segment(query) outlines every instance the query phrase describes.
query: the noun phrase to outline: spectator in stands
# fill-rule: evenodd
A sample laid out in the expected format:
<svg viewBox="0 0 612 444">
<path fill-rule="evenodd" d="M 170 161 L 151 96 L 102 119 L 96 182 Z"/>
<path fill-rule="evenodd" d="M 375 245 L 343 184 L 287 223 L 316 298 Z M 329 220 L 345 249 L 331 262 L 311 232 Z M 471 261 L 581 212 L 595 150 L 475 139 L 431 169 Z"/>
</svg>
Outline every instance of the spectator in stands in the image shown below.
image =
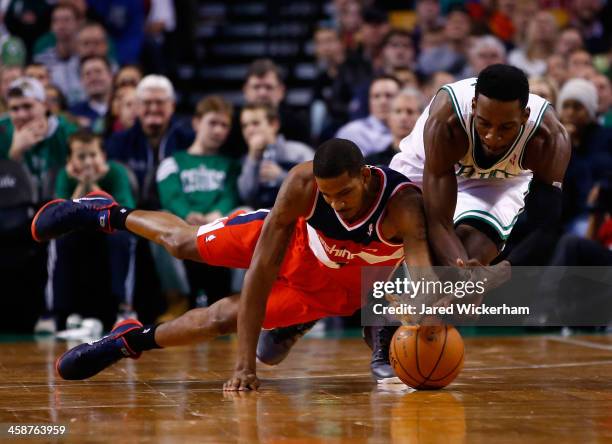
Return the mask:
<svg viewBox="0 0 612 444">
<path fill-rule="evenodd" d="M 237 180 L 240 170 L 240 162 L 219 154 L 219 149 L 229 134 L 233 111 L 230 104 L 218 96 L 209 96 L 198 102 L 193 120 L 193 126 L 196 133 L 195 140 L 186 151 L 180 151 L 162 161 L 156 175 L 162 208 L 168 210 L 193 225 L 204 225 L 230 213 L 239 203 Z"/>
<path fill-rule="evenodd" d="M 347 0 L 343 1 L 338 1 L 334 3 L 336 10 L 336 24 L 338 29 L 344 46 L 350 51 L 357 51 L 359 44 L 359 34 L 362 24 L 362 3 L 356 0 Z"/>
<path fill-rule="evenodd" d="M 555 81 L 557 88 L 560 88 L 564 84 L 567 79 L 568 73 L 567 64 L 567 60 L 563 56 L 556 54 L 552 54 L 547 60 L 547 68 L 546 75 L 550 78 Z"/>
<path fill-rule="evenodd" d="M 468 62 L 460 74 L 458 74 L 457 79 L 461 79 L 478 76 L 481 71 L 488 66 L 493 64 L 506 63 L 506 50 L 500 39 L 490 35 L 474 38 L 468 52 Z"/>
<path fill-rule="evenodd" d="M 86 93 L 86 100 L 78 103 L 70 107 L 70 112 L 77 117 L 81 127 L 90 129 L 97 134 L 102 134 L 104 130 L 105 117 L 108 111 L 112 89 L 112 75 L 110 63 L 105 57 L 97 56 L 89 56 L 81 59 L 80 66 L 81 82 Z"/>
<path fill-rule="evenodd" d="M 269 59 L 257 59 L 249 66 L 242 91 L 245 105 L 266 105 L 277 108 L 280 119 L 280 133 L 288 139 L 308 143 L 310 139 L 310 128 L 308 111 L 293 109 L 284 102 L 286 92 L 280 67 Z M 225 154 L 234 157 L 242 157 L 247 151 L 247 145 L 240 130 L 240 110 L 236 110 L 231 135 L 221 151 Z"/>
<path fill-rule="evenodd" d="M 444 20 L 440 12 L 440 4 L 439 0 L 417 0 L 415 9 L 416 15 L 416 23 L 412 34 L 413 42 L 416 48 L 421 48 L 421 42 L 423 35 L 433 29 L 441 29 L 444 24 Z"/>
<path fill-rule="evenodd" d="M 155 75 L 148 75 L 141 80 L 136 91 L 136 109 L 137 119 L 135 124 L 130 128 L 112 135 L 108 141 L 107 150 L 109 158 L 121 161 L 129 166 L 135 172 L 140 188 L 139 207 L 152 208 L 160 208 L 154 179 L 154 174 L 160 161 L 171 155 L 175 152 L 190 146 L 193 140 L 193 132 L 190 127 L 174 116 L 175 106 L 175 95 L 173 85 L 166 77 Z"/>
<path fill-rule="evenodd" d="M 45 88 L 50 84 L 50 75 L 49 71 L 45 65 L 41 63 L 34 63 L 27 65 L 24 71 L 25 76 L 37 79 Z"/>
<path fill-rule="evenodd" d="M 67 121 L 62 116 L 47 115 L 46 97 L 44 88 L 36 79 L 22 77 L 12 82 L 7 93 L 8 117 L 0 118 L 0 158 L 8 158 L 25 164 L 37 182 L 40 199 L 47 197 L 51 190 L 43 189 L 50 171 L 64 166 L 68 152 L 67 141 L 68 136 L 76 130 L 75 126 Z"/>
<path fill-rule="evenodd" d="M 585 50 L 579 49 L 571 53 L 568 58 L 568 78 L 574 78 L 578 77 L 582 78 L 586 78 L 595 73 L 593 62 L 591 54 Z"/>
<path fill-rule="evenodd" d="M 81 87 L 79 76 L 79 59 L 77 53 L 76 37 L 82 19 L 77 8 L 70 3 L 60 3 L 54 8 L 51 18 L 51 30 L 55 38 L 55 44 L 34 55 L 34 61 L 45 65 L 49 71 L 51 82 L 59 87 L 70 104 L 75 103 L 84 98 L 84 93 Z"/>
<path fill-rule="evenodd" d="M 557 103 L 557 108 L 561 121 L 565 127 L 571 139 L 572 145 L 572 156 L 568 167 L 564 184 L 564 220 L 568 223 L 571 230 L 578 234 L 584 233 L 585 229 L 587 196 L 590 190 L 596 182 L 603 180 L 612 169 L 612 129 L 604 128 L 597 123 L 597 90 L 592 83 L 584 79 L 575 78 L 566 82 L 560 91 Z"/>
<path fill-rule="evenodd" d="M 113 72 L 117 70 L 118 66 L 115 60 L 114 54 L 110 51 L 109 38 L 105 28 L 101 24 L 94 22 L 89 22 L 81 27 L 77 34 L 76 41 L 76 50 L 79 57 L 81 59 L 94 56 L 101 57 L 106 57 L 109 62 Z"/>
<path fill-rule="evenodd" d="M 370 116 L 350 122 L 339 129 L 336 135 L 336 137 L 350 140 L 358 145 L 365 156 L 384 151 L 393 140 L 391 133 L 388 127 L 388 119 L 392 100 L 398 92 L 400 88 L 400 84 L 398 80 L 391 76 L 382 75 L 376 78 L 372 81 L 369 91 L 369 100 Z"/>
<path fill-rule="evenodd" d="M 420 83 L 417 75 L 412 69 L 400 67 L 393 70 L 392 76 L 398 79 L 400 83 L 402 88 L 409 87 L 419 88 Z"/>
<path fill-rule="evenodd" d="M 561 31 L 557 40 L 554 53 L 564 58 L 568 57 L 571 53 L 575 51 L 580 49 L 584 49 L 584 41 L 578 29 L 570 26 L 566 28 Z"/>
<path fill-rule="evenodd" d="M 610 47 L 609 35 L 610 29 L 606 29 L 606 23 L 601 19 L 607 15 L 609 17 L 610 10 L 609 9 L 604 13 L 605 2 L 600 0 L 574 0 L 571 4 L 571 22 L 580 32 L 584 40 L 585 47 L 590 53 L 595 54 L 608 51 Z"/>
<path fill-rule="evenodd" d="M 248 205 L 255 208 L 269 208 L 273 206 L 277 194 L 283 181 L 291 168 L 301 162 L 312 160 L 314 152 L 311 148 L 300 142 L 286 139 L 280 131 L 279 117 L 277 109 L 265 104 L 254 104 L 243 107 L 241 114 L 241 124 L 242 132 L 248 146 L 248 153 L 243 161 L 241 173 L 238 182 L 238 189 L 242 200 Z"/>
<path fill-rule="evenodd" d="M 551 78 L 544 76 L 536 76 L 532 77 L 529 77 L 529 83 L 530 93 L 538 95 L 542 97 L 552 104 L 553 108 L 556 104 L 558 91 L 556 87 L 555 83 Z"/>
<path fill-rule="evenodd" d="M 415 125 L 418 118 L 424 109 L 425 104 L 423 95 L 419 90 L 409 87 L 401 90 L 395 97 L 391 103 L 391 110 L 389 114 L 388 121 L 393 140 L 384 151 L 366 157 L 366 163 L 379 166 L 388 166 L 393 156 L 399 152 L 399 145 L 402 139 L 409 135 Z"/>
<path fill-rule="evenodd" d="M 552 266 L 612 266 L 612 177 L 608 176 L 593 187 L 589 194 L 587 205 L 589 212 L 588 227 L 584 237 L 574 235 L 569 233 L 564 235 L 559 241 L 550 264 Z"/>
<path fill-rule="evenodd" d="M 113 94 L 110 100 L 110 109 L 106 116 L 105 129 L 105 133 L 107 137 L 114 133 L 132 128 L 137 118 L 136 107 L 136 88 L 128 85 L 113 90 Z"/>
<path fill-rule="evenodd" d="M 233 211 L 239 204 L 237 181 L 240 170 L 240 161 L 219 154 L 219 150 L 229 134 L 233 110 L 230 104 L 218 96 L 209 96 L 198 102 L 193 122 L 196 137 L 192 145 L 185 151 L 180 151 L 162 161 L 157 172 L 157 181 L 162 208 L 182 218 L 191 225 L 205 225 Z M 184 260 L 193 302 L 202 290 L 206 295 L 208 305 L 230 293 L 231 281 L 230 270 Z M 170 307 L 170 313 L 181 311 L 175 307 Z M 181 300 L 178 305 L 185 305 Z"/>
<path fill-rule="evenodd" d="M 114 79 L 113 84 L 114 90 L 126 86 L 131 86 L 136 88 L 138 84 L 142 79 L 143 73 L 140 67 L 136 65 L 123 65 L 117 72 Z"/>
<path fill-rule="evenodd" d="M 135 63 L 139 61 L 140 53 L 144 36 L 145 22 L 145 2 L 139 1 L 111 0 L 88 0 L 89 9 L 88 14 L 96 18 L 108 31 L 109 36 L 111 37 L 117 52 L 117 60 L 120 65 Z M 107 55 L 105 53 L 97 55 Z"/>
<path fill-rule="evenodd" d="M 522 69 L 529 76 L 540 76 L 545 74 L 547 68 L 546 63 L 547 58 L 553 54 L 557 37 L 557 28 L 554 16 L 549 11 L 540 11 L 530 21 L 528 25 L 525 40 L 519 47 L 510 52 L 508 56 L 508 63 Z"/>
<path fill-rule="evenodd" d="M 612 127 L 612 82 L 607 76 L 598 73 L 591 77 L 590 80 L 596 87 L 598 92 L 598 117 L 599 123 L 606 127 Z"/>
<path fill-rule="evenodd" d="M 150 72 L 154 72 L 164 74 L 173 72 L 173 60 L 174 60 L 172 48 L 168 48 L 168 37 L 176 28 L 176 14 L 174 0 L 152 0 L 150 4 L 150 8 L 146 17 L 145 30 L 141 59 L 146 70 Z"/>
<path fill-rule="evenodd" d="M 45 89 L 46 103 L 48 111 L 52 114 L 57 115 L 64 114 L 67 110 L 67 103 L 60 89 L 53 84 L 49 84 Z M 71 117 L 67 120 L 73 120 L 73 116 L 69 116 Z M 73 123 L 77 124 L 76 119 Z"/>
<path fill-rule="evenodd" d="M 451 74 L 443 71 L 439 71 L 434 73 L 427 81 L 422 89 L 425 96 L 426 102 L 429 102 L 437 93 L 441 87 L 447 84 L 455 82 L 455 77 Z"/>
<path fill-rule="evenodd" d="M 10 84 L 17 79 L 23 75 L 23 68 L 20 66 L 0 66 L 0 114 L 5 114 L 8 110 L 8 106 L 6 102 L 6 99 Z"/>
<path fill-rule="evenodd" d="M 406 31 L 398 29 L 392 29 L 384 38 L 382 43 L 380 69 L 372 71 L 375 76 L 385 75 L 392 76 L 397 70 L 408 69 L 413 71 L 415 63 L 415 50 L 412 40 L 411 35 Z M 353 91 L 353 96 L 349 106 L 349 115 L 352 121 L 369 116 L 369 95 L 370 85 L 373 77 L 369 76 L 366 80 L 359 85 L 352 85 Z"/>
<path fill-rule="evenodd" d="M 259 59 L 252 63 L 248 70 L 246 79 L 243 89 L 245 103 L 250 104 L 266 104 L 277 108 L 280 118 L 280 132 L 289 139 L 305 142 L 309 141 L 309 126 L 308 119 L 293 112 L 290 108 L 284 101 L 286 91 L 281 70 L 272 60 L 266 59 Z"/>
<path fill-rule="evenodd" d="M 448 15 L 444 26 L 443 37 L 443 41 L 439 43 L 434 43 L 428 42 L 427 47 L 423 48 L 418 58 L 417 67 L 418 71 L 423 75 L 428 76 L 437 71 L 444 71 L 454 74 L 460 73 L 464 68 L 467 59 L 466 52 L 469 46 L 468 41 L 471 31 L 471 21 L 469 16 L 465 10 L 459 7 L 455 7 Z M 431 30 L 428 32 L 434 32 L 437 30 Z"/>
<path fill-rule="evenodd" d="M 343 123 L 345 103 L 334 103 L 333 90 L 333 84 L 338 75 L 339 69 L 346 57 L 345 51 L 337 31 L 332 28 L 320 28 L 315 31 L 314 37 L 315 53 L 318 73 L 313 86 L 313 102 L 311 106 L 311 137 L 317 141 L 322 134 L 328 134 L 330 127 L 335 131 Z"/>
<path fill-rule="evenodd" d="M 97 233 L 80 233 L 76 232 L 55 240 L 51 247 L 53 253 L 49 255 L 49 283 L 47 287 L 47 310 L 61 326 L 68 314 L 79 311 L 79 299 L 91 299 L 94 295 L 89 294 L 79 283 L 77 270 L 83 273 L 88 273 L 90 262 L 86 259 L 87 266 L 82 266 L 84 258 L 101 256 L 107 258 L 111 281 L 111 292 L 117 308 L 117 322 L 133 316 L 133 296 L 134 282 L 133 278 L 135 238 L 129 233 L 118 232 L 108 236 L 101 236 Z M 112 195 L 120 205 L 134 205 L 135 201 L 130 184 L 128 172 L 124 166 L 111 160 L 107 161 L 100 137 L 87 130 L 80 130 L 69 137 L 69 153 L 66 165 L 58 174 L 55 184 L 55 194 L 57 198 L 70 199 L 80 198 L 93 191 L 103 191 Z M 104 293 L 96 295 L 104 297 Z M 98 276 L 99 269 L 94 274 Z M 97 313 L 95 317 L 102 317 Z"/>
<path fill-rule="evenodd" d="M 387 13 L 376 8 L 370 7 L 362 10 L 362 24 L 360 30 L 360 40 L 359 55 L 365 62 L 370 63 L 372 67 L 375 71 L 381 69 L 381 64 L 380 51 L 382 47 L 382 43 L 385 36 L 390 30 L 390 26 Z"/>
</svg>

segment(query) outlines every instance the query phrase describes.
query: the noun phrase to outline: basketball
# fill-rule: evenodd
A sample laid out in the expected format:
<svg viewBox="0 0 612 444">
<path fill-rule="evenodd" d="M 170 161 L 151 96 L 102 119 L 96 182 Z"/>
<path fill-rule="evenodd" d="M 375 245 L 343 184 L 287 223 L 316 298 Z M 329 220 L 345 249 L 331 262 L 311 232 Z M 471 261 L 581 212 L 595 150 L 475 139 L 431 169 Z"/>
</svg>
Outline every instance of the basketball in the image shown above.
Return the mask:
<svg viewBox="0 0 612 444">
<path fill-rule="evenodd" d="M 394 334 L 390 348 L 390 362 L 396 374 L 402 382 L 415 389 L 438 389 L 449 385 L 456 377 L 463 367 L 464 353 L 464 343 L 459 333 L 453 326 L 446 325 L 442 326 L 401 326 Z"/>
</svg>

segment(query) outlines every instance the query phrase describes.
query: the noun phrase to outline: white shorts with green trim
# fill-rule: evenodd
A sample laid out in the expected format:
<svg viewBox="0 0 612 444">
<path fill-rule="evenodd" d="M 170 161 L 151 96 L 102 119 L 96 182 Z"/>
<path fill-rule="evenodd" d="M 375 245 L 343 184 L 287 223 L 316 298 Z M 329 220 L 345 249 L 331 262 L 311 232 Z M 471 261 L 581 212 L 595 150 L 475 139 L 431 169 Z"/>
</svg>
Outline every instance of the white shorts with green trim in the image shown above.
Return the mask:
<svg viewBox="0 0 612 444">
<path fill-rule="evenodd" d="M 455 225 L 468 218 L 477 219 L 489 224 L 499 235 L 503 242 L 507 240 L 525 204 L 525 198 L 528 193 L 532 175 L 527 174 L 512 178 L 498 179 L 466 179 L 458 178 L 458 190 L 457 203 L 454 215 L 454 221 Z"/>
<path fill-rule="evenodd" d="M 499 235 L 502 241 L 506 241 L 510 234 L 512 229 L 524 207 L 526 196 L 528 192 L 532 174 L 527 172 L 523 175 L 510 178 L 488 179 L 470 179 L 457 177 L 458 191 L 457 202 L 454 217 L 455 225 L 468 218 L 477 219 L 489 224 Z M 391 168 L 405 175 L 413 182 L 422 188 L 423 167 L 421 161 L 406 156 L 396 155 L 390 164 Z"/>
</svg>

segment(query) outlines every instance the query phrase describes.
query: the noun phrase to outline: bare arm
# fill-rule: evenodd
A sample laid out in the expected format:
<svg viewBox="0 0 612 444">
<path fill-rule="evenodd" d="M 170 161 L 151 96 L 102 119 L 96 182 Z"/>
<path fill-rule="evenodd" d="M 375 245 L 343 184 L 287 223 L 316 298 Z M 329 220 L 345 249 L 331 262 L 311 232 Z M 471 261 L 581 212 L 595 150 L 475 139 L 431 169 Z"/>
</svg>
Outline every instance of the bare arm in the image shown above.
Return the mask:
<svg viewBox="0 0 612 444">
<path fill-rule="evenodd" d="M 453 266 L 457 264 L 457 260 L 462 259 L 465 263 L 468 258 L 464 247 L 455 232 L 453 218 L 457 201 L 457 182 L 455 174 L 455 163 L 462 158 L 467 149 L 467 137 L 461 126 L 459 119 L 454 112 L 450 98 L 446 92 L 440 92 L 431 104 L 429 117 L 425 125 L 424 134 L 424 141 L 426 158 L 423 179 L 424 204 L 428 230 L 429 241 L 438 264 L 445 266 Z"/>
<path fill-rule="evenodd" d="M 388 238 L 401 239 L 404 247 L 405 262 L 408 267 L 428 267 L 432 265 L 431 257 L 427 240 L 427 230 L 422 195 L 415 187 L 408 187 L 397 193 L 389 203 L 387 211 L 386 221 L 391 221 L 393 233 Z M 388 234 L 383 231 L 386 236 Z"/>
<path fill-rule="evenodd" d="M 553 111 L 549 109 L 545 114 L 544 119 L 534 138 L 530 141 L 526 149 L 523 166 L 532 171 L 534 177 L 525 203 L 526 213 L 533 231 L 512 249 L 507 258 L 511 265 L 519 265 L 528 263 L 531 253 L 541 248 L 539 244 L 549 230 L 557 226 L 561 217 L 562 205 L 562 185 L 571 154 L 571 144 L 568 134 L 556 117 Z"/>
<path fill-rule="evenodd" d="M 526 148 L 524 167 L 532 171 L 534 176 L 534 179 L 545 184 L 557 186 L 562 184 L 569 162 L 571 155 L 571 143 L 567 132 L 555 115 L 554 111 L 549 108 L 545 113 L 543 121 L 535 136 Z"/>
<path fill-rule="evenodd" d="M 241 390 L 256 389 L 259 385 L 256 375 L 256 350 L 259 334 L 265 315 L 267 299 L 281 266 L 298 218 L 307 214 L 312 198 L 312 163 L 308 162 L 299 165 L 292 169 L 282 187 L 272 210 L 265 220 L 260 237 L 254 251 L 252 262 L 246 275 L 238 313 L 238 357 L 233 377 L 223 387 L 227 390 Z"/>
</svg>

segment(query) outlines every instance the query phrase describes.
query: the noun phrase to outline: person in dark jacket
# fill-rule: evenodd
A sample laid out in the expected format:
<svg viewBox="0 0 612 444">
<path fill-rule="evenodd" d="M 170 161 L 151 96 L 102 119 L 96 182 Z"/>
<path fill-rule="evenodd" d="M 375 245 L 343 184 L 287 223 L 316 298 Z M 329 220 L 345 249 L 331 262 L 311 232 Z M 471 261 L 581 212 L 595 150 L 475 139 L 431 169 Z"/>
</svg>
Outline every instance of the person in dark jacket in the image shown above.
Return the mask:
<svg viewBox="0 0 612 444">
<path fill-rule="evenodd" d="M 175 105 L 174 89 L 170 81 L 165 76 L 149 75 L 142 79 L 137 88 L 136 99 L 137 120 L 132 128 L 113 134 L 107 142 L 107 151 L 109 159 L 118 160 L 129 166 L 135 172 L 140 188 L 139 204 L 149 209 L 159 209 L 159 202 L 155 179 L 155 172 L 161 160 L 171 155 L 178 150 L 182 150 L 190 146 L 194 139 L 194 133 L 189 122 L 182 122 L 174 115 Z"/>
</svg>

